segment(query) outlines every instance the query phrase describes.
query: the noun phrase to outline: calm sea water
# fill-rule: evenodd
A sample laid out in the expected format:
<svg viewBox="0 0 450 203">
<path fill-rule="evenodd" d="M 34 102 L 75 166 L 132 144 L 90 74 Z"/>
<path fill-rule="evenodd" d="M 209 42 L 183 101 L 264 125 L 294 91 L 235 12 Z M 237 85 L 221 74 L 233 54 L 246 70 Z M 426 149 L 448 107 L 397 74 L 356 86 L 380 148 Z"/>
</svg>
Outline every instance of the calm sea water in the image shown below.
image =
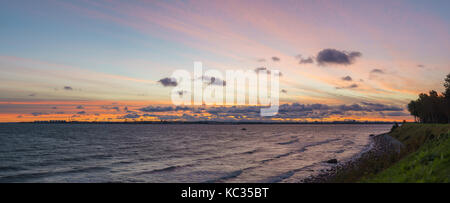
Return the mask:
<svg viewBox="0 0 450 203">
<path fill-rule="evenodd" d="M 41 124 L 0 124 L 0 182 L 296 182 L 332 166 L 323 162 L 333 158 L 340 160 L 347 160 L 367 148 L 370 134 L 387 132 L 391 125 L 216 125 L 131 125 L 123 124 L 107 125 L 59 124 L 55 125 Z"/>
</svg>

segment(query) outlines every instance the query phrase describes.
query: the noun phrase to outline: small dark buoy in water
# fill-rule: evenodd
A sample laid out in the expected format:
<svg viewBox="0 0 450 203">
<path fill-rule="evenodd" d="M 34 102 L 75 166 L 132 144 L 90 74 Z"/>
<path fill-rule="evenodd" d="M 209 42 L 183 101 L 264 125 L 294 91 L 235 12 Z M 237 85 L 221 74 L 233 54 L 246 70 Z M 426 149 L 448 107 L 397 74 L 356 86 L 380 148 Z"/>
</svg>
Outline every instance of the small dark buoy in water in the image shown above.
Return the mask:
<svg viewBox="0 0 450 203">
<path fill-rule="evenodd" d="M 242 128 L 241 130 L 248 130 L 246 128 Z"/>
</svg>

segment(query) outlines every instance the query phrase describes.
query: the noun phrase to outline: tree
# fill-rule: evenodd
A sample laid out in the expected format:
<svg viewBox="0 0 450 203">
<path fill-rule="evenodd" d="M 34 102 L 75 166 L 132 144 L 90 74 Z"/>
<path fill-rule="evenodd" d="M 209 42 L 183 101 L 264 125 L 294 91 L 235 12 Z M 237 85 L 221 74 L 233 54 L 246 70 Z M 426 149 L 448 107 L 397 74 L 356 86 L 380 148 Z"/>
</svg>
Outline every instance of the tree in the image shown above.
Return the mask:
<svg viewBox="0 0 450 203">
<path fill-rule="evenodd" d="M 407 107 L 409 112 L 414 116 L 414 121 L 417 122 L 418 112 L 416 107 L 417 103 L 416 101 L 411 101 L 408 105 Z"/>
<path fill-rule="evenodd" d="M 446 99 L 449 100 L 450 98 L 450 74 L 448 74 L 445 79 L 444 85 L 445 89 L 444 93 L 443 93 Z"/>
<path fill-rule="evenodd" d="M 445 90 L 440 96 L 438 92 L 431 90 L 429 94 L 423 93 L 419 94 L 419 98 L 415 101 L 411 101 L 408 105 L 408 110 L 414 117 L 416 121 L 418 117 L 418 121 L 424 123 L 450 123 L 450 74 L 446 76 L 444 84 Z"/>
<path fill-rule="evenodd" d="M 447 117 L 448 121 L 446 122 L 450 123 L 450 74 L 448 74 L 445 79 L 444 85 L 445 89 L 444 93 L 443 94 L 445 98 L 445 110 Z"/>
</svg>

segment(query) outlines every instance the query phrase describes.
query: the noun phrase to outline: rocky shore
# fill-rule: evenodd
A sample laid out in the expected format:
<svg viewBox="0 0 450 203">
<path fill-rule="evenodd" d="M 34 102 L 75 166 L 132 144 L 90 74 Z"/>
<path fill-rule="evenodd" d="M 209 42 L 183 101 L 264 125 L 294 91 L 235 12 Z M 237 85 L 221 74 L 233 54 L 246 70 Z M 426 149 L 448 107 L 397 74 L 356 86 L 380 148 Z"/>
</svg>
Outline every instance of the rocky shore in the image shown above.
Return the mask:
<svg viewBox="0 0 450 203">
<path fill-rule="evenodd" d="M 309 177 L 301 181 L 303 183 L 318 183 L 341 182 L 355 182 L 361 177 L 365 175 L 376 173 L 395 162 L 401 157 L 404 146 L 402 143 L 385 133 L 386 134 L 374 135 L 370 135 L 370 142 L 369 149 L 362 152 L 346 162 L 337 162 L 337 160 L 329 160 L 328 163 L 335 163 L 336 166 L 318 175 Z"/>
</svg>

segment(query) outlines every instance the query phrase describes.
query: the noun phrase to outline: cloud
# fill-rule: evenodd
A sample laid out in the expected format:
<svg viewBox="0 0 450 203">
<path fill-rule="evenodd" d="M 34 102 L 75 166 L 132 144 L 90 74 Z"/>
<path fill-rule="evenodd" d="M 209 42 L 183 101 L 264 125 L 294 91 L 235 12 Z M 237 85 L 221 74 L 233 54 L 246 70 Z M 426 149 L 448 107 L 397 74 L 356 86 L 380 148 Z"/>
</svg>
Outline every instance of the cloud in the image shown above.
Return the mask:
<svg viewBox="0 0 450 203">
<path fill-rule="evenodd" d="M 280 60 L 280 58 L 275 56 L 271 57 L 272 61 L 277 62 L 281 61 Z"/>
<path fill-rule="evenodd" d="M 303 58 L 302 55 L 300 55 L 300 54 L 295 57 L 299 60 L 299 64 L 307 64 L 314 63 L 314 61 L 313 57 L 311 57 Z"/>
<path fill-rule="evenodd" d="M 177 91 L 177 94 L 181 97 L 185 94 L 189 93 L 189 91 L 183 90 L 179 90 L 181 91 Z"/>
<path fill-rule="evenodd" d="M 363 102 L 360 103 L 375 111 L 402 111 L 403 109 L 403 108 L 395 106 L 391 106 L 377 103 Z"/>
<path fill-rule="evenodd" d="M 174 110 L 177 111 L 186 111 L 191 110 L 193 109 L 187 106 L 176 106 Z"/>
<path fill-rule="evenodd" d="M 353 84 L 347 87 L 348 88 L 357 88 L 359 86 L 357 84 Z"/>
<path fill-rule="evenodd" d="M 425 65 L 421 64 L 418 64 L 417 67 L 421 68 L 425 68 Z"/>
<path fill-rule="evenodd" d="M 34 116 L 48 115 L 50 113 L 40 112 L 34 112 L 30 114 Z"/>
<path fill-rule="evenodd" d="M 37 95 L 34 93 L 27 95 L 31 97 L 33 97 Z"/>
<path fill-rule="evenodd" d="M 370 73 L 384 74 L 385 72 L 383 70 L 379 69 L 372 69 Z"/>
<path fill-rule="evenodd" d="M 123 109 L 126 113 L 130 114 L 133 113 L 137 113 L 135 111 L 129 110 L 127 106 L 126 105 Z"/>
<path fill-rule="evenodd" d="M 385 74 L 385 71 L 381 69 L 375 68 L 376 69 L 372 69 L 369 74 L 369 78 L 370 80 L 377 79 L 382 79 L 381 77 L 383 76 L 380 76 Z"/>
<path fill-rule="evenodd" d="M 265 67 L 257 67 L 257 69 L 256 67 L 254 71 L 257 73 L 259 73 L 261 71 L 265 71 L 270 72 L 270 70 L 269 70 Z"/>
<path fill-rule="evenodd" d="M 350 76 L 347 76 L 340 78 L 345 81 L 352 81 L 352 78 Z"/>
<path fill-rule="evenodd" d="M 257 59 L 257 62 L 265 62 L 267 60 L 263 58 L 260 59 Z"/>
<path fill-rule="evenodd" d="M 146 113 L 144 114 L 131 114 L 128 118 L 140 116 L 145 117 L 155 117 L 161 120 L 181 119 L 190 121 L 199 120 L 221 121 L 236 120 L 261 120 L 270 119 L 270 118 L 260 117 L 260 106 L 214 106 L 210 107 L 198 106 L 163 106 L 149 106 L 138 110 Z M 315 104 L 301 104 L 299 103 L 283 104 L 279 106 L 278 114 L 271 118 L 279 118 L 283 119 L 296 118 L 309 118 L 316 119 L 327 118 L 331 116 L 351 116 L 353 115 L 364 116 L 369 114 L 379 116 L 380 112 L 387 115 L 398 116 L 403 115 L 404 109 L 400 107 L 396 106 L 382 104 L 376 103 L 362 102 L 360 103 L 337 105 L 330 105 L 317 103 Z M 179 111 L 185 111 L 184 115 L 179 117 Z M 155 113 L 160 113 L 164 111 L 164 115 L 152 114 Z"/>
<path fill-rule="evenodd" d="M 50 113 L 46 112 L 34 112 L 32 113 L 31 114 L 31 115 L 36 116 L 48 115 L 55 114 L 65 114 L 65 112 L 54 112 Z"/>
<path fill-rule="evenodd" d="M 301 59 L 300 59 L 299 63 L 301 64 L 305 64 L 314 63 L 314 61 L 312 57 L 307 57 L 309 58 Z"/>
<path fill-rule="evenodd" d="M 177 86 L 178 84 L 179 83 L 175 80 L 177 79 L 171 78 L 165 77 L 167 78 L 160 79 L 158 82 L 162 84 L 165 87 L 173 86 Z"/>
<path fill-rule="evenodd" d="M 338 106 L 338 110 L 345 111 L 362 111 L 367 110 L 364 107 L 358 104 L 347 105 L 343 104 L 345 105 L 340 105 Z"/>
<path fill-rule="evenodd" d="M 355 84 L 352 84 L 348 86 L 340 87 L 336 87 L 336 89 L 353 89 L 358 87 L 358 85 L 354 83 Z"/>
<path fill-rule="evenodd" d="M 86 114 L 86 112 L 84 111 L 79 111 L 81 112 L 77 112 L 77 114 L 82 115 Z"/>
<path fill-rule="evenodd" d="M 357 57 L 361 57 L 363 55 L 359 52 L 353 52 L 341 51 L 334 49 L 324 49 L 318 53 L 316 59 L 319 65 L 335 64 L 340 65 L 352 65 Z"/>
<path fill-rule="evenodd" d="M 327 117 L 331 115 L 330 112 L 332 108 L 331 106 L 324 104 L 304 104 L 294 103 L 292 104 L 286 104 L 280 105 L 279 109 L 279 113 L 274 117 L 281 118 L 322 118 Z"/>
<path fill-rule="evenodd" d="M 102 109 L 111 110 L 121 111 L 120 110 L 120 108 L 115 106 L 101 106 Z"/>
<path fill-rule="evenodd" d="M 253 70 L 258 74 L 262 71 L 266 71 L 267 74 L 271 74 L 271 70 L 265 67 L 258 67 Z M 280 76 L 284 75 L 279 71 L 278 74 Z"/>
<path fill-rule="evenodd" d="M 339 106 L 339 110 L 348 111 L 357 111 L 376 112 L 384 112 L 382 111 L 391 112 L 403 112 L 404 109 L 400 107 L 391 105 L 387 105 L 383 104 L 366 102 L 362 102 L 359 104 L 345 105 L 341 105 Z"/>
<path fill-rule="evenodd" d="M 131 114 L 127 114 L 123 116 L 119 117 L 119 119 L 136 119 L 141 117 L 142 116 L 136 113 L 129 113 Z"/>
<path fill-rule="evenodd" d="M 226 81 L 225 81 L 221 79 L 216 77 L 202 76 L 201 78 L 203 82 L 207 84 L 208 85 L 227 86 L 226 85 Z"/>
<path fill-rule="evenodd" d="M 144 112 L 163 112 L 172 111 L 175 109 L 171 106 L 167 106 L 165 107 L 159 106 L 147 106 L 149 107 L 144 107 L 137 110 Z"/>
<path fill-rule="evenodd" d="M 74 89 L 72 87 L 68 86 L 64 86 L 63 89 L 68 91 L 72 91 Z"/>
<path fill-rule="evenodd" d="M 385 115 L 389 116 L 394 116 L 392 117 L 399 116 L 409 116 L 410 114 L 403 112 L 389 112 L 385 114 Z"/>
<path fill-rule="evenodd" d="M 56 105 L 55 107 L 52 107 L 52 109 L 57 109 Z"/>
<path fill-rule="evenodd" d="M 142 117 L 151 117 L 158 118 L 160 120 L 173 120 L 183 118 L 183 116 L 171 115 L 164 115 L 148 114 L 139 115 Z M 195 120 L 193 119 L 189 119 L 190 121 Z"/>
<path fill-rule="evenodd" d="M 81 105 L 80 105 L 75 108 L 77 109 L 83 109 L 85 108 Z"/>
</svg>

